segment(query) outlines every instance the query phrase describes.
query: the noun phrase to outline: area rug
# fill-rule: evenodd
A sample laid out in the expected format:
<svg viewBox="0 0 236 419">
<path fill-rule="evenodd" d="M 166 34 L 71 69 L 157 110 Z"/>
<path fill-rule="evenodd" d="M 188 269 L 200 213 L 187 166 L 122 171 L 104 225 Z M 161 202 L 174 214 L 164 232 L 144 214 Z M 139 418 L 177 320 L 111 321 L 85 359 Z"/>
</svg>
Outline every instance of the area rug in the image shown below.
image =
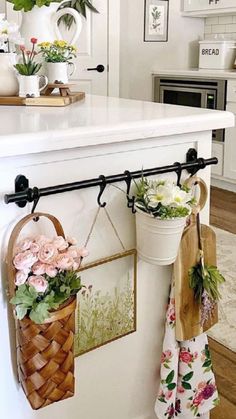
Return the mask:
<svg viewBox="0 0 236 419">
<path fill-rule="evenodd" d="M 221 286 L 220 290 L 222 298 L 219 304 L 219 323 L 212 327 L 208 333 L 209 336 L 233 351 L 236 352 L 236 275 L 236 235 L 220 229 L 213 227 L 217 237 L 217 261 L 219 270 L 227 281 Z"/>
</svg>

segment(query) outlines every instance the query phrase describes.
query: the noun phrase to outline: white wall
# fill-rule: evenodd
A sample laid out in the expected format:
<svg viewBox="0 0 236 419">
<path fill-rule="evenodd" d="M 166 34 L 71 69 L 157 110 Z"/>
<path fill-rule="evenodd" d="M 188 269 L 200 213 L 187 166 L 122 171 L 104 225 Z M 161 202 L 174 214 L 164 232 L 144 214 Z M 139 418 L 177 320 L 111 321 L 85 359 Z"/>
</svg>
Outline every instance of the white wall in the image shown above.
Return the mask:
<svg viewBox="0 0 236 419">
<path fill-rule="evenodd" d="M 144 13 L 144 0 L 121 0 L 121 44 L 120 81 L 121 79 L 120 93 L 121 97 L 127 97 L 136 99 L 151 100 L 152 94 L 151 72 L 153 68 L 158 69 L 167 69 L 190 67 L 196 67 L 198 63 L 198 38 L 203 36 L 204 30 L 204 19 L 180 17 L 180 0 L 169 0 L 169 37 L 168 42 L 143 42 Z"/>
<path fill-rule="evenodd" d="M 0 13 L 5 12 L 5 0 L 0 0 Z"/>
</svg>

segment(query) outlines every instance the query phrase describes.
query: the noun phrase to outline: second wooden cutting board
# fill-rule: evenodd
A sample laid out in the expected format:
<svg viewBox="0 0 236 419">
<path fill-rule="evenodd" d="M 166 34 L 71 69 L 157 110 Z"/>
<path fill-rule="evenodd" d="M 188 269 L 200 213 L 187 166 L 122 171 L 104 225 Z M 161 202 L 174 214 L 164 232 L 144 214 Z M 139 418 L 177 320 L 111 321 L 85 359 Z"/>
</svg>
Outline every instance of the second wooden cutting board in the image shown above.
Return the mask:
<svg viewBox="0 0 236 419">
<path fill-rule="evenodd" d="M 181 242 L 177 259 L 174 265 L 173 272 L 175 284 L 176 323 L 176 339 L 180 341 L 189 340 L 197 336 L 212 327 L 218 320 L 217 306 L 216 306 L 212 316 L 204 325 L 204 327 L 201 326 L 201 315 L 200 304 L 195 300 L 193 291 L 189 286 L 189 269 L 196 265 L 199 260 L 199 244 L 196 221 L 196 213 L 192 217 L 191 225 L 184 231 Z M 201 225 L 202 246 L 204 251 L 205 263 L 208 265 L 212 265 L 216 266 L 216 236 L 214 231 L 209 226 Z M 206 186 L 202 180 L 198 179 L 196 181 L 199 185 L 201 189 L 202 199 L 200 197 L 199 206 L 196 212 L 202 209 L 205 204 L 207 196 Z"/>
</svg>

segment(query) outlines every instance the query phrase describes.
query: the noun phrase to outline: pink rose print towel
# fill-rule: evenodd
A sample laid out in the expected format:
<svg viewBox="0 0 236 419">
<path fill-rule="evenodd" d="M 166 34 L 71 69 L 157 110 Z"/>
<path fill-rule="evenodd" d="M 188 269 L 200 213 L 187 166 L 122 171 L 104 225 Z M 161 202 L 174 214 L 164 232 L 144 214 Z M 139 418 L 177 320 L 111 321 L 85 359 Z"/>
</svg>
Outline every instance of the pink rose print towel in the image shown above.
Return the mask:
<svg viewBox="0 0 236 419">
<path fill-rule="evenodd" d="M 188 419 L 197 418 L 208 412 L 217 405 L 219 400 L 209 351 L 207 336 L 203 334 L 189 341 L 177 342 L 175 336 L 175 311 L 174 286 L 172 286 L 166 317 L 165 335 L 163 345 L 163 350 L 161 358 L 161 369 L 160 373 L 161 379 L 159 391 L 155 407 L 155 413 L 159 419 L 171 419 L 175 418 L 184 419 Z"/>
</svg>

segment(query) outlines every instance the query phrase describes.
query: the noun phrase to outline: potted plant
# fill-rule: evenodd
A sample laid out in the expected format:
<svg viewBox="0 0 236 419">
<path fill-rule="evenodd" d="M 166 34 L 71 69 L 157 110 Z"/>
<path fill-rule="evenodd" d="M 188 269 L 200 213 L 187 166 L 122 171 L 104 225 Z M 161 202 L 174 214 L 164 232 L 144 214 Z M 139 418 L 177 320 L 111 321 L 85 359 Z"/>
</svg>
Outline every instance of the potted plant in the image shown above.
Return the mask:
<svg viewBox="0 0 236 419">
<path fill-rule="evenodd" d="M 64 83 L 68 83 L 68 69 L 71 65 L 72 69 L 69 75 L 71 77 L 75 70 L 75 64 L 71 61 L 76 55 L 76 47 L 67 43 L 66 41 L 62 40 L 56 40 L 52 43 L 48 42 L 44 42 L 39 44 L 39 50 L 43 57 L 46 62 L 47 75 L 49 83 L 53 83 L 57 82 Z"/>
<path fill-rule="evenodd" d="M 15 62 L 16 64 L 16 54 L 14 51 L 14 45 L 17 41 L 19 37 L 18 26 L 14 23 L 8 22 L 5 18 L 5 14 L 0 14 L 0 96 L 13 96 L 17 95 L 18 91 L 18 84 L 14 67 Z"/>
<path fill-rule="evenodd" d="M 76 295 L 82 287 L 78 271 L 82 258 L 88 255 L 86 248 L 78 248 L 75 238 L 65 238 L 63 229 L 59 221 L 53 216 L 49 214 L 38 213 L 28 215 L 18 222 L 13 230 L 9 240 L 7 260 L 10 301 L 13 305 L 16 322 L 16 330 L 18 345 L 17 360 L 20 382 L 33 409 L 38 409 L 54 402 L 73 396 L 74 392 L 74 362 L 73 345 L 75 326 Z M 23 227 L 35 218 L 46 218 L 52 222 L 57 234 L 51 237 L 44 235 L 31 235 L 19 240 L 19 236 Z M 37 377 L 37 385 L 33 378 Z"/>
<path fill-rule="evenodd" d="M 18 63 L 14 65 L 19 74 L 18 76 L 19 84 L 19 97 L 40 97 L 40 91 L 44 89 L 48 82 L 47 77 L 43 75 L 38 76 L 37 74 L 40 69 L 42 65 L 40 63 L 36 62 L 35 57 L 37 54 L 35 50 L 35 46 L 37 43 L 37 38 L 31 38 L 31 42 L 32 46 L 31 50 L 27 50 L 24 45 L 20 45 L 20 49 L 22 56 L 22 62 L 18 62 Z M 43 84 L 40 88 L 40 80 L 43 79 Z"/>
<path fill-rule="evenodd" d="M 191 191 L 185 186 L 178 186 L 170 180 L 149 180 L 143 176 L 140 182 L 136 184 L 137 189 L 135 198 L 136 218 L 136 230 L 137 250 L 140 258 L 149 263 L 156 265 L 168 265 L 173 263 L 177 257 L 178 249 L 184 227 L 185 227 L 187 218 L 191 212 L 191 205 L 194 201 Z"/>
</svg>

